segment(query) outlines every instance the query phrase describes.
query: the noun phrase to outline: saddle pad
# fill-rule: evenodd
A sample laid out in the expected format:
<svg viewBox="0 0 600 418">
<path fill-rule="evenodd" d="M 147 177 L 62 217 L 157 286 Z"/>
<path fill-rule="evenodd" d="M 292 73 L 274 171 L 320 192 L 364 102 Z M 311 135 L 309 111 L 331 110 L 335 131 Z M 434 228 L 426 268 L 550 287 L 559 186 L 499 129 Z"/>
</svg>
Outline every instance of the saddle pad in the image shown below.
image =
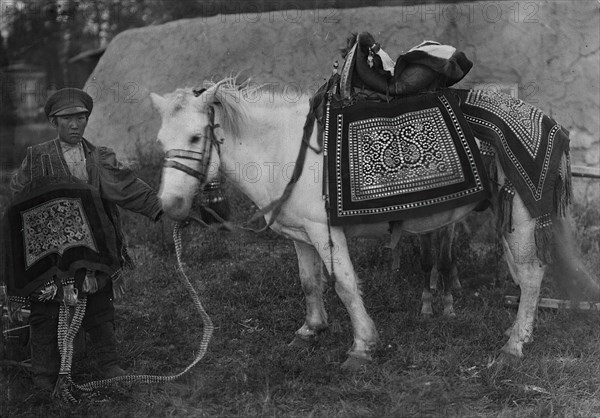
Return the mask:
<svg viewBox="0 0 600 418">
<path fill-rule="evenodd" d="M 83 268 L 103 271 L 110 275 L 120 268 L 115 229 L 106 212 L 98 191 L 87 184 L 55 184 L 35 191 L 17 200 L 8 208 L 4 228 L 8 228 L 10 239 L 8 279 L 8 290 L 10 296 L 26 297 L 32 291 L 55 276 L 60 277 L 73 277 L 76 269 Z"/>
<path fill-rule="evenodd" d="M 468 125 L 450 90 L 440 92 L 408 97 L 389 103 L 364 102 L 342 107 L 342 102 L 332 99 L 328 105 L 325 130 L 326 162 L 328 169 L 327 187 L 328 191 L 330 221 L 332 225 L 394 221 L 427 215 L 489 198 L 488 183 L 477 145 Z"/>
<path fill-rule="evenodd" d="M 555 189 L 560 173 L 560 160 L 569 150 L 569 134 L 564 128 L 540 110 L 521 100 L 502 93 L 483 90 L 453 90 L 460 101 L 461 108 L 472 130 L 477 137 L 492 144 L 497 152 L 502 168 L 524 202 L 531 216 L 536 218 L 550 212 L 556 205 Z"/>
</svg>

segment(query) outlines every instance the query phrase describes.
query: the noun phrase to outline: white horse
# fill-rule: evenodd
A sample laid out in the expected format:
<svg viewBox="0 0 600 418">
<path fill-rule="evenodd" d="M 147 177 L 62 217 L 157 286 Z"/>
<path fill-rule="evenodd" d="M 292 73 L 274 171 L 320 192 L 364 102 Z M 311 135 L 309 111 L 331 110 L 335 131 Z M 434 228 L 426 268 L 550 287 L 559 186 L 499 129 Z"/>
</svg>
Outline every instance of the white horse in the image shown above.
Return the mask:
<svg viewBox="0 0 600 418">
<path fill-rule="evenodd" d="M 305 119 L 309 109 L 309 96 L 290 98 L 271 89 L 235 86 L 235 80 L 228 79 L 217 83 L 204 83 L 208 88 L 202 92 L 180 89 L 163 97 L 152 93 L 151 98 L 163 121 L 157 138 L 167 154 L 159 195 L 165 213 L 172 219 L 184 220 L 189 214 L 193 198 L 200 186 L 214 178 L 220 172 L 260 208 L 268 208 L 264 218 L 269 220 L 273 213 L 269 205 L 280 197 L 289 181 L 299 152 Z M 335 289 L 350 315 L 354 339 L 343 368 L 356 369 L 370 362 L 378 339 L 377 330 L 363 303 L 360 285 L 348 252 L 347 237 L 389 235 L 389 223 L 355 225 L 343 227 L 329 226 L 322 193 L 322 155 L 308 149 L 301 175 L 271 226 L 273 230 L 293 240 L 298 257 L 299 273 L 306 303 L 306 317 L 293 342 L 314 341 L 317 335 L 329 326 L 323 300 L 323 264 L 335 281 Z M 523 357 L 523 344 L 531 339 L 538 297 L 545 267 L 535 254 L 534 221 L 517 194 L 513 199 L 512 218 L 514 233 L 504 233 L 503 244 L 510 271 L 521 292 L 519 307 L 514 324 L 507 332 L 509 338 L 500 351 L 508 358 Z M 417 233 L 429 232 L 450 224 L 467 215 L 477 204 L 471 204 L 429 216 L 406 220 L 401 224 L 402 230 Z M 532 248 L 531 254 L 512 254 L 511 249 Z M 503 185 L 505 176 L 499 167 L 498 184 Z M 311 135 L 311 144 L 317 146 L 316 132 Z"/>
</svg>

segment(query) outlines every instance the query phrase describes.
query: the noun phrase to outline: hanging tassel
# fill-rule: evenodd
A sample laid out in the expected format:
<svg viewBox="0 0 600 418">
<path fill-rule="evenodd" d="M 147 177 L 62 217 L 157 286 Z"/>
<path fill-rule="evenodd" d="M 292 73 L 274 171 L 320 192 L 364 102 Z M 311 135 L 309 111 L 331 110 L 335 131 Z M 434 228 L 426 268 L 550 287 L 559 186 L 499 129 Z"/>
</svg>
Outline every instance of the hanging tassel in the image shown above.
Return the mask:
<svg viewBox="0 0 600 418">
<path fill-rule="evenodd" d="M 39 294 L 37 295 L 33 295 L 31 296 L 37 297 L 38 300 L 42 302 L 46 302 L 52 300 L 56 295 L 58 291 L 58 288 L 54 281 L 50 281 L 43 286 L 44 287 L 39 288 Z"/>
<path fill-rule="evenodd" d="M 565 193 L 566 193 L 565 188 L 566 189 L 564 174 L 561 169 L 557 178 L 554 190 L 554 210 L 560 217 L 564 217 L 566 214 L 568 205 Z"/>
<path fill-rule="evenodd" d="M 230 206 L 221 188 L 219 180 L 214 180 L 206 184 L 204 188 L 201 199 L 201 207 L 200 209 L 202 220 L 208 224 L 220 223 L 224 220 L 227 221 L 230 217 Z M 222 219 L 219 219 L 207 211 L 202 208 L 205 206 L 215 212 L 217 216 Z"/>
<path fill-rule="evenodd" d="M 556 182 L 554 192 L 554 209 L 558 216 L 563 217 L 567 215 L 568 209 L 573 200 L 570 163 L 568 150 L 560 161 L 559 172 Z"/>
<path fill-rule="evenodd" d="M 488 178 L 492 184 L 497 184 L 498 180 L 498 176 L 495 155 L 495 151 L 493 147 L 489 142 L 485 141 L 480 141 L 480 152 Z"/>
<path fill-rule="evenodd" d="M 573 186 L 571 182 L 571 164 L 569 160 L 569 153 L 567 150 L 560 161 L 560 165 L 558 171 L 558 176 L 556 180 L 556 184 L 554 187 L 554 210 L 558 215 L 562 217 L 566 216 L 570 205 L 573 203 Z"/>
<path fill-rule="evenodd" d="M 497 227 L 499 231 L 511 233 L 515 230 L 512 225 L 512 212 L 513 200 L 515 195 L 515 191 L 514 187 L 510 181 L 506 179 L 505 183 L 500 190 L 498 196 L 498 220 Z"/>
<path fill-rule="evenodd" d="M 545 214 L 537 218 L 536 217 L 535 236 L 535 240 L 537 255 L 540 260 L 544 263 L 547 264 L 551 263 L 553 258 L 552 249 L 554 235 L 552 226 L 552 222 L 550 214 Z"/>
<path fill-rule="evenodd" d="M 568 207 L 573 203 L 573 199 L 572 176 L 570 158 L 570 154 L 569 150 L 567 150 L 564 157 L 566 169 L 565 178 L 564 182 L 565 188 L 564 192 L 565 196 L 565 206 Z"/>
<path fill-rule="evenodd" d="M 74 285 L 74 281 L 75 280 L 71 278 L 67 284 L 63 284 L 63 301 L 65 305 L 70 306 L 76 306 L 78 302 L 78 292 Z M 73 282 L 69 282 L 72 280 Z"/>
<path fill-rule="evenodd" d="M 9 323 L 19 322 L 23 322 L 23 314 L 22 310 L 25 306 L 25 303 L 16 301 L 9 299 L 7 304 L 8 314 Z"/>
<path fill-rule="evenodd" d="M 87 294 L 91 294 L 95 293 L 98 289 L 98 283 L 95 276 L 95 271 L 91 270 L 87 270 L 85 278 L 82 287 L 82 291 Z"/>
</svg>

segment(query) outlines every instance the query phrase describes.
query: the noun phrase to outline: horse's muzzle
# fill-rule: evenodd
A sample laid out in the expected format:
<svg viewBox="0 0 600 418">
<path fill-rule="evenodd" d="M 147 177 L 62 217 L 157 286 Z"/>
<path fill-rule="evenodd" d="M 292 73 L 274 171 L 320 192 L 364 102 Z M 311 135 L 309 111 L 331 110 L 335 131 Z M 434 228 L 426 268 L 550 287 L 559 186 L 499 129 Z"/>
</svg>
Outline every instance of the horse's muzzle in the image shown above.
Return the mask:
<svg viewBox="0 0 600 418">
<path fill-rule="evenodd" d="M 186 201 L 183 197 L 170 195 L 172 196 L 162 197 L 160 199 L 164 213 L 170 218 L 176 221 L 182 221 L 187 218 L 191 208 L 191 204 Z"/>
</svg>

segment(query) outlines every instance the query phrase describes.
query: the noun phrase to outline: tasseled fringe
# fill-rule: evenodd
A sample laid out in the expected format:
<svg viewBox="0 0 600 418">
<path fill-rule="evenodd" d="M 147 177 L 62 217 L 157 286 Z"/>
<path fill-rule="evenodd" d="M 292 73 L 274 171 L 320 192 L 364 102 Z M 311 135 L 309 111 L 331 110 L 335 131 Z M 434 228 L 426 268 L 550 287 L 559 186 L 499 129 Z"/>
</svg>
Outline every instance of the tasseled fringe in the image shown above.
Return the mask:
<svg viewBox="0 0 600 418">
<path fill-rule="evenodd" d="M 573 201 L 573 195 L 571 174 L 570 157 L 569 153 L 567 150 L 561 159 L 558 176 L 556 182 L 554 193 L 554 207 L 557 214 L 562 217 L 566 216 L 569 207 Z"/>
<path fill-rule="evenodd" d="M 552 222 L 550 214 L 545 214 L 536 218 L 535 235 L 536 252 L 539 259 L 544 263 L 548 264 L 552 262 L 553 256 L 553 250 L 554 234 L 552 226 Z"/>
<path fill-rule="evenodd" d="M 37 299 L 42 302 L 49 301 L 55 298 L 58 291 L 58 286 L 53 282 L 55 281 L 50 280 L 44 285 L 39 288 L 39 295 L 37 295 Z"/>
<path fill-rule="evenodd" d="M 216 213 L 221 219 L 218 219 L 212 214 L 202 208 L 200 208 L 202 219 L 209 224 L 220 223 L 224 220 L 229 220 L 231 211 L 229 204 L 220 186 L 219 180 L 213 180 L 204 187 L 202 199 L 202 206 L 206 206 Z"/>
<path fill-rule="evenodd" d="M 82 291 L 87 294 L 91 294 L 95 293 L 98 289 L 98 283 L 95 276 L 95 272 L 92 270 L 88 270 L 87 269 L 85 278 L 82 287 Z"/>
<path fill-rule="evenodd" d="M 22 310 L 26 305 L 26 302 L 20 300 L 16 300 L 11 297 L 9 297 L 7 305 L 9 319 L 11 322 L 16 321 L 21 322 L 23 321 Z"/>
<path fill-rule="evenodd" d="M 495 151 L 493 147 L 489 142 L 485 141 L 480 141 L 480 153 L 482 157 L 483 163 L 489 180 L 494 184 L 498 182 L 498 176 L 495 155 Z"/>
<path fill-rule="evenodd" d="M 72 283 L 63 287 L 63 299 L 64 303 L 68 306 L 76 306 L 78 301 L 78 294 L 77 290 Z"/>
<path fill-rule="evenodd" d="M 512 211 L 513 201 L 515 194 L 515 189 L 512 183 L 507 178 L 504 184 L 498 194 L 498 211 L 499 209 L 497 224 L 498 231 L 512 233 L 514 229 L 512 225 Z"/>
<path fill-rule="evenodd" d="M 74 285 L 75 281 L 73 277 L 63 280 L 62 279 L 63 293 L 63 302 L 68 306 L 76 306 L 78 301 L 78 292 Z"/>
</svg>

